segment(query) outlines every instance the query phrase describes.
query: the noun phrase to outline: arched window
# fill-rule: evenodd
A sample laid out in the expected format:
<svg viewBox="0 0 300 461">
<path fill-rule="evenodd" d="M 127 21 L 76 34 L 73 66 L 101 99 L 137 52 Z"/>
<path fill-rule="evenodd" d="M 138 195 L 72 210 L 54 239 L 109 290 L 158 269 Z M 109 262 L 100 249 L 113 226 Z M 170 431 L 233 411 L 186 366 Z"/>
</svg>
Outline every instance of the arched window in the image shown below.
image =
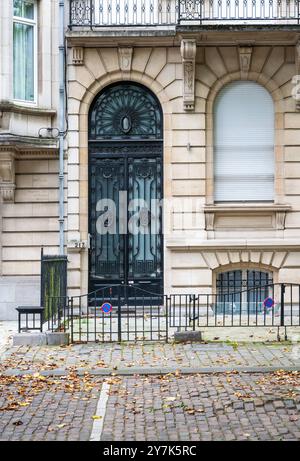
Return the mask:
<svg viewBox="0 0 300 461">
<path fill-rule="evenodd" d="M 252 269 L 238 269 L 240 270 L 235 270 L 218 273 L 216 282 L 217 294 L 217 309 L 222 312 L 238 312 L 245 311 L 251 313 L 262 310 L 262 304 L 264 299 L 265 299 L 273 293 L 273 274 L 270 272 Z"/>
<path fill-rule="evenodd" d="M 222 202 L 232 201 L 236 202 L 245 201 L 274 201 L 274 106 L 272 98 L 265 88 L 255 82 L 245 81 L 238 81 L 226 85 L 217 96 L 214 107 L 214 180 L 215 202 Z"/>
</svg>

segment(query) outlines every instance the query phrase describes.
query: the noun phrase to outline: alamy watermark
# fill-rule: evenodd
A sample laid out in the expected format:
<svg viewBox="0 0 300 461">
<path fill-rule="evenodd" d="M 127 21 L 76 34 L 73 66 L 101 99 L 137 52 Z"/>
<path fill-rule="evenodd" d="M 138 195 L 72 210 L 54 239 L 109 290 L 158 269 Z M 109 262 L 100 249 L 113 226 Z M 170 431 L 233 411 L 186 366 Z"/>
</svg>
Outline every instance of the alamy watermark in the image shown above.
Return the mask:
<svg viewBox="0 0 300 461">
<path fill-rule="evenodd" d="M 203 199 L 190 197 L 184 198 L 155 199 L 145 200 L 140 198 L 128 200 L 128 191 L 119 191 L 117 202 L 110 199 L 100 199 L 96 204 L 96 211 L 98 214 L 96 221 L 96 232 L 101 235 L 109 234 L 114 235 L 119 234 L 123 235 L 129 233 L 133 235 L 142 234 L 146 234 L 157 235 L 162 233 L 166 234 L 181 231 L 193 232 L 204 228 L 203 223 L 203 214 L 204 208 Z"/>
</svg>

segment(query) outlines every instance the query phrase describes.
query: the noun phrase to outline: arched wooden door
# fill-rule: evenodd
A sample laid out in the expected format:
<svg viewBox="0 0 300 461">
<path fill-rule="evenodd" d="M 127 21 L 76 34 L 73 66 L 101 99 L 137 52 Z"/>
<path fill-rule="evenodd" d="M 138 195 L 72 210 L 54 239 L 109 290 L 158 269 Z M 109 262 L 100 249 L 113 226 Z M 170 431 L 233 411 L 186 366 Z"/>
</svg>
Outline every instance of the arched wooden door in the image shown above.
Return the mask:
<svg viewBox="0 0 300 461">
<path fill-rule="evenodd" d="M 109 285 L 133 285 L 161 295 L 163 289 L 163 243 L 161 202 L 163 197 L 163 120 L 161 107 L 156 97 L 146 88 L 138 84 L 130 82 L 122 82 L 108 87 L 96 97 L 90 109 L 89 124 L 89 226 L 90 240 L 89 271 L 89 288 L 90 292 Z"/>
</svg>

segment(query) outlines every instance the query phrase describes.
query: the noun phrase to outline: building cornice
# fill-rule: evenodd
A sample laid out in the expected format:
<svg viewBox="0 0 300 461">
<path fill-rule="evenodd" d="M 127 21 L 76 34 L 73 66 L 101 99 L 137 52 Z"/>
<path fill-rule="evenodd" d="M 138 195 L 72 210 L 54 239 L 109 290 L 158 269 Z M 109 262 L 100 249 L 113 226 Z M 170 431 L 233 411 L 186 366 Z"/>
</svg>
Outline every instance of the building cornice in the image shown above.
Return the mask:
<svg viewBox="0 0 300 461">
<path fill-rule="evenodd" d="M 17 158 L 25 156 L 41 157 L 47 155 L 48 157 L 58 153 L 58 141 L 54 139 L 50 138 L 42 138 L 32 137 L 13 135 L 0 135 L 0 152 L 14 151 Z"/>
<path fill-rule="evenodd" d="M 241 40 L 246 40 L 254 45 L 276 45 L 280 46 L 289 45 L 291 46 L 296 44 L 299 38 L 299 26 L 292 25 L 290 26 L 277 25 L 267 26 L 252 26 L 246 25 L 236 26 L 227 24 L 220 26 L 216 25 L 203 27 L 195 26 L 181 26 L 165 28 L 143 28 L 139 27 L 123 28 L 107 28 L 77 29 L 69 30 L 66 34 L 67 42 L 69 47 L 77 46 L 82 47 L 107 47 L 130 46 L 138 47 L 149 46 L 180 46 L 181 39 L 195 39 L 198 46 L 237 46 Z"/>
</svg>

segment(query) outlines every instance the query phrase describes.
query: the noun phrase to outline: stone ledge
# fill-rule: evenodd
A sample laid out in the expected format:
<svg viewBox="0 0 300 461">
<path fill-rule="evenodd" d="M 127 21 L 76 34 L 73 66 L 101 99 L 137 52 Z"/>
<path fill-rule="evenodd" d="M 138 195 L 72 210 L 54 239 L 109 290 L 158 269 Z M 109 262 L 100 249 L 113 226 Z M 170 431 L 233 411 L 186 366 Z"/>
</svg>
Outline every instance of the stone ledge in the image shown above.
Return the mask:
<svg viewBox="0 0 300 461">
<path fill-rule="evenodd" d="M 47 337 L 45 333 L 19 333 L 14 335 L 13 336 L 13 346 L 42 346 L 47 345 Z"/>
<path fill-rule="evenodd" d="M 69 345 L 69 333 L 55 332 L 38 333 L 30 332 L 32 333 L 20 333 L 13 335 L 13 346 L 54 346 Z"/>
<path fill-rule="evenodd" d="M 189 342 L 201 342 L 202 340 L 202 332 L 200 331 L 183 331 L 179 332 L 175 332 L 174 335 L 174 340 L 176 343 Z"/>
<path fill-rule="evenodd" d="M 48 346 L 52 346 L 69 345 L 69 335 L 68 333 L 60 332 L 47 332 L 46 334 L 47 340 L 47 344 Z"/>
</svg>

